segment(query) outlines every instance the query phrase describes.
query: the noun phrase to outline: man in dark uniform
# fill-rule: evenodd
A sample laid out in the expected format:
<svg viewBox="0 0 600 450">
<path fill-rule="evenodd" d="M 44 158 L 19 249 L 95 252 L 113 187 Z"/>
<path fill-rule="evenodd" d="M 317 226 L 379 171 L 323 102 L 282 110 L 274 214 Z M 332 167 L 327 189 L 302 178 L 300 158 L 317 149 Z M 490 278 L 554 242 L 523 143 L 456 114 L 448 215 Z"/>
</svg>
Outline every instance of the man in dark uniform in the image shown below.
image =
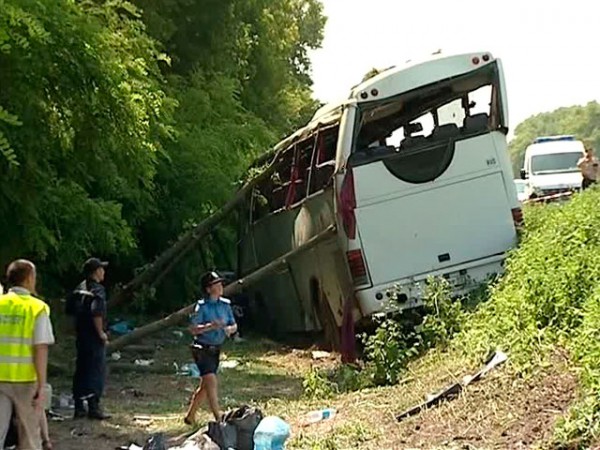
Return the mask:
<svg viewBox="0 0 600 450">
<path fill-rule="evenodd" d="M 77 353 L 76 368 L 73 380 L 73 396 L 75 404 L 74 418 L 82 418 L 87 415 L 90 419 L 103 420 L 111 417 L 102 411 L 100 400 L 103 394 L 106 374 L 106 346 L 108 342 L 107 329 L 107 322 L 106 291 L 103 285 L 107 263 L 95 258 L 90 258 L 85 262 L 83 270 L 85 279 L 71 294 L 72 309 L 75 319 L 76 343 Z M 88 411 L 86 411 L 84 403 L 87 399 Z"/>
<path fill-rule="evenodd" d="M 222 298 L 223 292 L 223 279 L 215 272 L 209 272 L 202 277 L 201 284 L 204 298 L 198 301 L 191 316 L 190 332 L 194 337 L 192 348 L 194 359 L 201 375 L 200 385 L 194 393 L 184 420 L 188 424 L 193 423 L 197 410 L 206 396 L 213 415 L 217 421 L 222 417 L 218 402 L 217 372 L 220 358 L 220 349 L 226 338 L 236 334 L 237 327 L 230 304 L 228 299 Z"/>
</svg>

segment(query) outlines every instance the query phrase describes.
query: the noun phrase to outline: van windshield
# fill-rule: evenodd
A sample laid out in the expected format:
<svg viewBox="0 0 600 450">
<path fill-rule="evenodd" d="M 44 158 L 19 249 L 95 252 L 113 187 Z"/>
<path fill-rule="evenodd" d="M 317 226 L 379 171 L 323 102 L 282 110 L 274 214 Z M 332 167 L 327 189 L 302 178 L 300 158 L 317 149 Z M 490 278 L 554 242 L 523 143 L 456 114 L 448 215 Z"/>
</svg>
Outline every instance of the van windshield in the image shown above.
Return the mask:
<svg viewBox="0 0 600 450">
<path fill-rule="evenodd" d="M 566 152 L 564 153 L 557 153 L 538 155 L 533 156 L 531 162 L 532 171 L 534 175 L 540 175 L 554 173 L 565 173 L 578 171 L 577 163 L 582 156 L 582 154 L 578 152 Z"/>
</svg>

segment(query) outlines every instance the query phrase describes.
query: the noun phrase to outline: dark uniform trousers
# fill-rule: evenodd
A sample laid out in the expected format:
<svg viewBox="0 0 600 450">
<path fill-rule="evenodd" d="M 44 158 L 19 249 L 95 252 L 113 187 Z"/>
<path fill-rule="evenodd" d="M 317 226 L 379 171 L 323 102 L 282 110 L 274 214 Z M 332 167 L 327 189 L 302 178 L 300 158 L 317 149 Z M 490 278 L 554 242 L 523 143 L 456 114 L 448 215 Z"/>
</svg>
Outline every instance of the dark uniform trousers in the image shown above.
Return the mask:
<svg viewBox="0 0 600 450">
<path fill-rule="evenodd" d="M 104 391 L 106 376 L 106 346 L 97 338 L 90 336 L 78 338 L 76 343 L 77 357 L 75 374 L 73 380 L 73 394 L 76 399 L 84 399 L 93 396 L 100 398 Z"/>
</svg>

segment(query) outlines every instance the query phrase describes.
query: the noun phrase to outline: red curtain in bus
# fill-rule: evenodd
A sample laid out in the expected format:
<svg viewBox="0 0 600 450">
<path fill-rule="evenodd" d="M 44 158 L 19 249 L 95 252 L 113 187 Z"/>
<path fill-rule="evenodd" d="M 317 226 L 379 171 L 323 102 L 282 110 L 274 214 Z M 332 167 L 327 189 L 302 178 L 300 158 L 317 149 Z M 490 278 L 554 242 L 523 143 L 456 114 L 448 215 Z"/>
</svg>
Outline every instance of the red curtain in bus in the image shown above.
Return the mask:
<svg viewBox="0 0 600 450">
<path fill-rule="evenodd" d="M 339 198 L 340 204 L 340 208 L 344 229 L 349 239 L 356 239 L 356 220 L 354 211 L 356 207 L 355 191 L 352 167 L 347 167 L 346 174 L 341 187 Z"/>
<path fill-rule="evenodd" d="M 294 157 L 290 177 L 288 190 L 285 204 L 286 208 L 288 208 L 295 203 L 296 196 L 297 182 L 300 176 L 299 171 L 299 154 L 300 150 L 297 146 L 294 150 Z"/>
</svg>

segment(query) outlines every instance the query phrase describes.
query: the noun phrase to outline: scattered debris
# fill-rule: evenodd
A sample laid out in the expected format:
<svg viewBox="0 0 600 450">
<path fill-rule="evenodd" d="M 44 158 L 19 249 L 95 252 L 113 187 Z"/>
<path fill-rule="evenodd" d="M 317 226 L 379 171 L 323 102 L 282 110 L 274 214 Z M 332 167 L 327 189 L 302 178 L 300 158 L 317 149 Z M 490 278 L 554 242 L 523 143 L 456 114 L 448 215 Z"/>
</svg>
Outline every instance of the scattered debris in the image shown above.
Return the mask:
<svg viewBox="0 0 600 450">
<path fill-rule="evenodd" d="M 111 355 L 111 359 L 114 361 L 119 361 L 121 358 L 121 353 L 117 351 L 118 352 L 113 352 Z"/>
<path fill-rule="evenodd" d="M 141 391 L 137 389 L 133 388 L 125 388 L 127 389 L 123 389 L 120 391 L 122 395 L 127 395 L 132 396 L 136 398 L 144 397 L 144 393 Z"/>
<path fill-rule="evenodd" d="M 52 401 L 52 407 L 56 409 L 68 409 L 66 410 L 74 409 L 74 402 L 71 394 L 62 393 L 57 396 L 53 396 Z"/>
<path fill-rule="evenodd" d="M 226 360 L 221 363 L 221 367 L 225 369 L 232 369 L 238 367 L 240 364 L 241 363 L 237 360 Z"/>
<path fill-rule="evenodd" d="M 50 418 L 51 421 L 59 422 L 63 422 L 65 419 L 66 418 L 62 415 L 50 409 L 50 410 L 47 411 L 47 417 Z"/>
<path fill-rule="evenodd" d="M 500 351 L 496 351 L 483 368 L 472 376 L 465 376 L 461 382 L 456 382 L 437 393 L 427 395 L 426 401 L 411 408 L 403 412 L 395 418 L 399 421 L 417 414 L 428 408 L 438 405 L 442 400 L 451 400 L 457 397 L 462 390 L 470 384 L 479 380 L 494 368 L 508 360 L 508 356 L 504 353 Z"/>
<path fill-rule="evenodd" d="M 284 421 L 281 418 L 273 416 L 268 416 L 263 419 L 255 430 L 254 433 L 254 450 L 262 450 L 281 449 L 285 448 L 285 441 L 290 437 L 290 426 Z"/>
<path fill-rule="evenodd" d="M 134 363 L 135 363 L 136 366 L 148 367 L 154 364 L 154 360 L 152 359 L 147 360 L 141 359 L 136 359 Z"/>
<path fill-rule="evenodd" d="M 325 420 L 333 419 L 337 414 L 337 410 L 333 408 L 326 408 L 320 410 L 312 411 L 306 414 L 303 424 L 306 426 L 312 424 Z"/>
<path fill-rule="evenodd" d="M 183 338 L 184 334 L 182 331 L 178 330 L 174 330 L 172 333 L 178 338 Z"/>
<path fill-rule="evenodd" d="M 120 321 L 116 323 L 109 327 L 110 332 L 115 334 L 116 335 L 126 335 L 132 332 L 133 331 L 133 327 L 131 325 L 128 321 Z"/>
<path fill-rule="evenodd" d="M 88 430 L 77 428 L 73 428 L 70 433 L 72 437 L 80 437 L 85 436 L 90 433 L 88 431 Z"/>
<path fill-rule="evenodd" d="M 200 374 L 198 369 L 195 363 L 188 363 L 181 365 L 183 366 L 178 366 L 177 363 L 173 363 L 177 375 L 182 376 L 188 376 L 194 378 L 199 378 Z"/>
<path fill-rule="evenodd" d="M 148 415 L 135 415 L 133 418 L 134 421 L 139 422 L 149 422 L 153 421 L 153 417 Z"/>
<path fill-rule="evenodd" d="M 331 357 L 331 353 L 324 351 L 312 351 L 311 353 L 312 359 L 317 360 L 322 359 L 326 359 Z"/>
</svg>

